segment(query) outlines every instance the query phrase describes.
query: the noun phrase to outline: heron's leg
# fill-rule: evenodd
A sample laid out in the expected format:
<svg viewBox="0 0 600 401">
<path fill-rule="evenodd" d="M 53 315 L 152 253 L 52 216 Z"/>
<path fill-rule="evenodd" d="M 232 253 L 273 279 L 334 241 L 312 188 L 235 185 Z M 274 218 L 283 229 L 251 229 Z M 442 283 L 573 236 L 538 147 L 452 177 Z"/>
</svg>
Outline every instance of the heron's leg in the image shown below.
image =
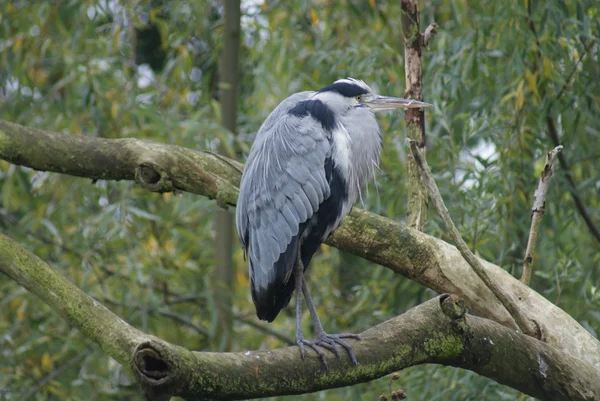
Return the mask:
<svg viewBox="0 0 600 401">
<path fill-rule="evenodd" d="M 358 362 L 356 356 L 351 346 L 342 340 L 345 338 L 361 339 L 357 334 L 348 333 L 334 334 L 327 334 L 324 330 L 317 313 L 305 280 L 303 278 L 302 283 L 302 291 L 310 313 L 313 324 L 317 337 L 313 344 L 332 350 L 339 359 L 340 355 L 336 345 L 337 344 L 341 345 L 347 352 L 355 366 Z"/>
<path fill-rule="evenodd" d="M 325 353 L 312 341 L 309 341 L 304 338 L 302 331 L 302 298 L 304 278 L 304 267 L 299 254 L 294 273 L 296 298 L 296 342 L 300 350 L 303 361 L 305 356 L 305 345 L 306 345 L 313 349 L 318 355 L 327 367 L 326 357 Z M 334 349 L 328 345 L 324 347 L 333 351 Z"/>
<path fill-rule="evenodd" d="M 299 260 L 294 272 L 295 285 L 296 303 L 296 342 L 300 350 L 302 359 L 304 360 L 305 354 L 304 344 L 303 342 L 304 338 L 302 332 L 302 291 L 303 273 L 302 271 L 303 267 Z"/>
</svg>

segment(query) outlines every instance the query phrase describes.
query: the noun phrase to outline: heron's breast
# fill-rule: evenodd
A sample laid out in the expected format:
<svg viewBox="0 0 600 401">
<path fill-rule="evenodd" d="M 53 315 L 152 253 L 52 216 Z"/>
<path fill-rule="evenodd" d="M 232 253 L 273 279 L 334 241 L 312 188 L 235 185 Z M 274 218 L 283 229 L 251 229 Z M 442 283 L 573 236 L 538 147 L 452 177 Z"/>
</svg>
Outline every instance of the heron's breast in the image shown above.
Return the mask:
<svg viewBox="0 0 600 401">
<path fill-rule="evenodd" d="M 350 148 L 351 160 L 349 172 L 354 189 L 360 194 L 361 188 L 365 188 L 369 181 L 375 179 L 375 173 L 379 163 L 382 144 L 382 138 L 381 129 L 374 114 L 369 111 L 364 111 L 361 115 L 345 121 L 346 126 L 350 140 Z"/>
<path fill-rule="evenodd" d="M 357 198 L 358 191 L 352 179 L 353 159 L 353 147 L 352 140 L 347 129 L 342 124 L 332 131 L 332 156 L 334 168 L 344 188 L 345 193 L 341 203 L 340 220 L 348 214 Z"/>
</svg>

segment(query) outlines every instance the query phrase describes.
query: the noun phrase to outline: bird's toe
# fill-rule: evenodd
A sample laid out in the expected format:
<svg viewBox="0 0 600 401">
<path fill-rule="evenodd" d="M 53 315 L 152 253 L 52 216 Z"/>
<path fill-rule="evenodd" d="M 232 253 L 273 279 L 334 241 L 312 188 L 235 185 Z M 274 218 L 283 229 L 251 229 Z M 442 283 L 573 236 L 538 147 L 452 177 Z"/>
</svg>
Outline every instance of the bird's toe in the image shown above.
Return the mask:
<svg viewBox="0 0 600 401">
<path fill-rule="evenodd" d="M 325 353 L 320 347 L 328 349 L 333 352 L 333 348 L 331 345 L 327 344 L 322 344 L 316 341 L 302 340 L 303 345 L 306 345 L 315 351 L 315 352 L 320 358 L 325 367 L 328 368 L 327 358 Z"/>
<path fill-rule="evenodd" d="M 345 337 L 339 338 L 341 337 L 332 337 L 333 341 L 341 346 L 345 349 L 354 365 L 357 365 L 358 363 L 357 359 L 352 347 L 344 341 L 341 339 L 344 338 L 356 338 L 354 337 Z"/>
<path fill-rule="evenodd" d="M 334 334 L 330 336 L 340 339 L 347 338 L 358 340 L 362 339 L 361 338 L 358 334 L 350 333 L 341 333 L 339 334 Z"/>
<path fill-rule="evenodd" d="M 299 348 L 302 360 L 306 359 L 305 358 L 305 349 L 303 341 L 305 341 L 302 339 L 298 339 L 297 338 L 296 343 Z"/>
</svg>

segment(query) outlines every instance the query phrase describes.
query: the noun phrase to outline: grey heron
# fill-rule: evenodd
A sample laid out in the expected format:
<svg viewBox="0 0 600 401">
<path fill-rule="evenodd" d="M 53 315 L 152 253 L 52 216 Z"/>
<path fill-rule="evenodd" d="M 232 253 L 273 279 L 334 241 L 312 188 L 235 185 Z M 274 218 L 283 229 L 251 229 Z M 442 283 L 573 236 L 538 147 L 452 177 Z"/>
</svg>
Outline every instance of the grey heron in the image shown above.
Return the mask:
<svg viewBox="0 0 600 401">
<path fill-rule="evenodd" d="M 258 318 L 272 322 L 281 310 L 289 304 L 293 292 L 296 291 L 296 342 L 304 359 L 306 346 L 312 348 L 326 365 L 326 357 L 322 348 L 330 350 L 340 357 L 337 344 L 345 348 L 353 362 L 357 363 L 356 356 L 345 338 L 359 338 L 354 334 L 327 334 L 322 327 L 303 275 L 317 249 L 338 227 L 359 197 L 368 180 L 374 177 L 379 160 L 382 143 L 382 131 L 375 116 L 376 112 L 404 108 L 421 108 L 431 106 L 420 101 L 377 95 L 364 81 L 348 78 L 339 80 L 317 91 L 307 91 L 294 94 L 281 102 L 266 119 L 260 128 L 251 149 L 243 172 L 236 212 L 236 221 L 239 238 L 248 260 L 252 296 Z M 317 339 L 310 341 L 305 339 L 302 332 L 302 293 L 309 310 Z"/>
</svg>

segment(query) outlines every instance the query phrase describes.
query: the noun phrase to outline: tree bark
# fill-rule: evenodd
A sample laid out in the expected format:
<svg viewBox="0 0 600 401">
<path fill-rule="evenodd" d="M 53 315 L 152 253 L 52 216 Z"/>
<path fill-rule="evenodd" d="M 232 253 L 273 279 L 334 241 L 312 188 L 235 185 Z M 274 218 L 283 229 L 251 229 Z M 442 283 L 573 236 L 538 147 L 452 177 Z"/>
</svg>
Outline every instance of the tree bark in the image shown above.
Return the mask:
<svg viewBox="0 0 600 401">
<path fill-rule="evenodd" d="M 423 101 L 422 78 L 422 36 L 420 32 L 420 26 L 417 0 L 401 0 L 402 16 L 402 29 L 404 42 L 405 72 L 406 89 L 404 97 Z M 420 174 L 413 156 L 409 153 L 407 158 L 408 198 L 408 211 L 407 222 L 409 227 L 422 231 L 426 222 L 428 205 L 427 200 L 427 192 L 420 179 Z M 421 144 L 420 149 L 424 158 L 426 141 L 424 120 L 424 109 L 407 109 L 405 115 L 405 122 L 408 138 Z"/>
<path fill-rule="evenodd" d="M 189 399 L 241 399 L 312 392 L 368 381 L 407 367 L 427 363 L 435 363 L 469 369 L 543 400 L 593 400 L 595 395 L 600 393 L 600 374 L 599 370 L 544 343 L 515 332 L 489 320 L 467 315 L 463 303 L 458 296 L 444 295 L 433 299 L 362 333 L 360 341 L 353 341 L 353 346 L 360 363 L 355 367 L 347 357 L 332 360 L 327 370 L 316 354 L 309 352 L 305 361 L 301 361 L 297 346 L 274 350 L 233 353 L 194 352 L 145 334 L 129 325 L 6 236 L 0 234 L 0 271 L 39 297 L 89 338 L 99 344 L 104 351 L 136 375 L 148 400 L 168 400 L 172 395 Z M 511 364 L 506 362 L 510 354 Z"/>
<path fill-rule="evenodd" d="M 221 205 L 235 205 L 242 165 L 232 160 L 210 153 L 133 139 L 105 139 L 42 131 L 0 121 L 0 159 L 39 170 L 56 172 L 95 179 L 136 180 L 148 190 L 160 192 L 178 190 L 202 195 L 216 200 Z M 327 243 L 387 267 L 440 293 L 455 293 L 461 295 L 472 312 L 509 327 L 512 318 L 465 261 L 455 247 L 443 241 L 403 226 L 389 219 L 355 208 Z M 600 342 L 565 312 L 497 266 L 481 260 L 488 274 L 524 313 L 524 317 L 534 322 L 541 332 L 543 341 L 600 369 Z"/>
<path fill-rule="evenodd" d="M 600 374 L 596 369 L 541 342 L 508 329 L 491 321 L 466 314 L 459 297 L 446 294 L 424 303 L 361 334 L 361 340 L 352 344 L 360 364 L 355 368 L 347 358 L 336 360 L 326 369 L 315 354 L 309 353 L 305 361 L 298 363 L 299 354 L 297 346 L 267 351 L 249 351 L 237 353 L 195 353 L 155 341 L 146 342 L 138 346 L 134 359 L 134 368 L 150 399 L 166 399 L 173 394 L 188 399 L 225 399 L 230 400 L 307 393 L 369 381 L 408 367 L 428 363 L 432 363 L 468 369 L 542 400 L 593 400 L 596 394 L 600 394 Z M 512 363 L 507 364 L 507 355 L 511 356 Z M 162 367 L 157 375 L 156 365 Z"/>
</svg>

